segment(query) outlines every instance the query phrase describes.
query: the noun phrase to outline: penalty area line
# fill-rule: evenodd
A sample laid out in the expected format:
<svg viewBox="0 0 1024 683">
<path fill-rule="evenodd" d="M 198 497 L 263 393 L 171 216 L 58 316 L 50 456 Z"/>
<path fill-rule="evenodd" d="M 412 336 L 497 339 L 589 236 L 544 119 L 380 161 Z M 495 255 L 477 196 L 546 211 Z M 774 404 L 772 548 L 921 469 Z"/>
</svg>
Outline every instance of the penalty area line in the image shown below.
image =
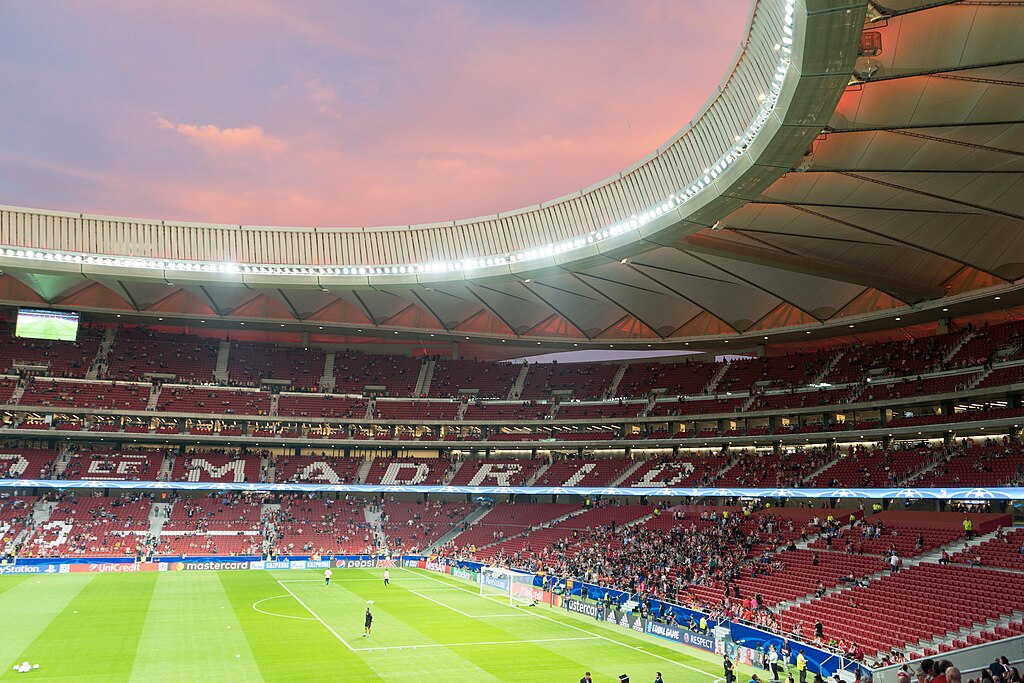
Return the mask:
<svg viewBox="0 0 1024 683">
<path fill-rule="evenodd" d="M 522 617 L 527 615 L 518 613 L 514 614 L 491 614 L 475 615 L 467 613 L 455 607 L 429 597 L 414 590 L 407 589 L 409 593 L 413 594 L 421 598 L 456 612 L 468 618 L 474 619 L 489 618 L 499 618 Z"/>
<path fill-rule="evenodd" d="M 351 652 L 356 650 L 325 621 L 317 614 L 286 586 L 280 581 L 278 581 L 282 588 L 290 594 L 301 606 L 307 610 L 314 619 L 318 621 L 337 639 Z"/>
</svg>

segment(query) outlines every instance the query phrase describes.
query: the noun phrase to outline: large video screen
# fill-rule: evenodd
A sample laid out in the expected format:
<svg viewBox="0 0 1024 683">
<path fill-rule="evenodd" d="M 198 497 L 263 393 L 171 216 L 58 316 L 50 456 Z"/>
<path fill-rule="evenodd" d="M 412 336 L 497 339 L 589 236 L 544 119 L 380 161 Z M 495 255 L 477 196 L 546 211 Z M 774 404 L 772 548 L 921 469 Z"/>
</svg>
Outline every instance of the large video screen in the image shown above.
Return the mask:
<svg viewBox="0 0 1024 683">
<path fill-rule="evenodd" d="M 15 333 L 17 337 L 36 339 L 66 341 L 76 341 L 79 324 L 79 314 L 72 312 L 56 311 L 33 309 L 19 309 L 17 319 Z"/>
</svg>

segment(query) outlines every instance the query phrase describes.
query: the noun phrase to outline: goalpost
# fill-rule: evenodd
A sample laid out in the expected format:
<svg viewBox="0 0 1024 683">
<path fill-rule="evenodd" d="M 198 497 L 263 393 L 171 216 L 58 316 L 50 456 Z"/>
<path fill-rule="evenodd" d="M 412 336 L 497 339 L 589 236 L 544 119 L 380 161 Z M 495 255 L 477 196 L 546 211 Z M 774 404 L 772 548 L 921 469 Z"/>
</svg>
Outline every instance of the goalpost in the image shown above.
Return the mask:
<svg viewBox="0 0 1024 683">
<path fill-rule="evenodd" d="M 481 597 L 495 597 L 500 596 L 503 600 L 507 598 L 511 606 L 518 604 L 531 604 L 540 597 L 542 591 L 534 586 L 534 575 L 497 567 L 484 567 L 479 574 L 480 592 Z"/>
</svg>

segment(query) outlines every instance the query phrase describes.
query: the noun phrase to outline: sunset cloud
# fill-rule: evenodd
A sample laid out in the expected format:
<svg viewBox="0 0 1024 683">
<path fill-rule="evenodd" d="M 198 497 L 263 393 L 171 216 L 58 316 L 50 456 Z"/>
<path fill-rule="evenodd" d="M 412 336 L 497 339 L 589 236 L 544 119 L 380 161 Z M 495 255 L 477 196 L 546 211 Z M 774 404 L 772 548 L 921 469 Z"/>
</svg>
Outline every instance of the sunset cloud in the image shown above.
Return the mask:
<svg viewBox="0 0 1024 683">
<path fill-rule="evenodd" d="M 164 129 L 172 131 L 198 145 L 208 152 L 215 152 L 239 150 L 250 150 L 264 152 L 281 152 L 288 146 L 281 140 L 266 135 L 261 126 L 251 126 L 243 128 L 221 128 L 212 124 L 198 125 L 183 123 L 175 123 L 162 116 L 157 116 L 156 125 Z"/>
<path fill-rule="evenodd" d="M 3 4 L 0 39 L 17 58 L 0 62 L 0 87 L 19 96 L 0 101 L 0 203 L 80 212 L 230 224 L 352 227 L 440 222 L 507 211 L 571 194 L 611 176 L 655 150 L 691 119 L 717 87 L 741 43 L 750 0 L 636 0 L 627 4 L 610 0 L 448 0 L 314 1 L 252 0 L 84 3 L 74 0 Z"/>
</svg>

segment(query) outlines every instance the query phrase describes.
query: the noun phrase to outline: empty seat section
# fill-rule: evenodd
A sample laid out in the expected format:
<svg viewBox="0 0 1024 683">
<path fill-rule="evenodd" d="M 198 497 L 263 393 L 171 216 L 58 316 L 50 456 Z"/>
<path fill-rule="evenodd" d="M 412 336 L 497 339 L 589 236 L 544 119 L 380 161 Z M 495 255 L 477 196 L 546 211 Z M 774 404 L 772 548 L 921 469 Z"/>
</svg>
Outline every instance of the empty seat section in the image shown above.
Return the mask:
<svg viewBox="0 0 1024 683">
<path fill-rule="evenodd" d="M 43 340 L 15 337 L 13 327 L 8 323 L 0 323 L 0 372 L 9 372 L 16 363 L 47 367 L 45 374 L 52 377 L 71 377 L 84 378 L 98 352 L 102 336 L 102 331 L 88 328 L 80 328 L 76 342 Z"/>
<path fill-rule="evenodd" d="M 87 408 L 140 411 L 145 409 L 150 396 L 151 385 L 147 383 L 84 381 L 65 381 L 43 378 L 35 378 L 28 383 L 19 402 L 21 406 L 46 406 L 58 409 Z"/>
<path fill-rule="evenodd" d="M 106 377 L 112 379 L 144 380 L 147 373 L 171 375 L 178 381 L 185 383 L 208 383 L 212 381 L 219 349 L 219 340 L 195 336 L 152 332 L 139 329 L 119 329 L 116 333 L 113 346 L 107 359 Z"/>
<path fill-rule="evenodd" d="M 296 389 L 314 390 L 319 386 L 324 370 L 326 353 L 320 349 L 282 346 L 256 343 L 232 342 L 229 355 L 228 370 L 231 383 L 236 385 L 259 386 L 262 379 L 283 380 Z"/>
<path fill-rule="evenodd" d="M 216 389 L 209 387 L 195 387 L 176 385 L 165 385 L 161 391 L 158 402 L 158 410 L 165 412 L 213 414 L 262 415 L 269 415 L 271 398 L 269 392 L 244 389 Z"/>
<path fill-rule="evenodd" d="M 346 350 L 336 353 L 334 366 L 335 390 L 340 393 L 362 394 L 367 386 L 384 387 L 385 395 L 394 397 L 411 396 L 420 373 L 421 363 L 419 359 L 406 356 L 365 354 L 357 351 Z"/>
<path fill-rule="evenodd" d="M 662 390 L 669 395 L 700 395 L 721 366 L 716 363 L 694 362 L 677 362 L 673 363 L 629 363 L 615 393 L 622 397 L 644 397 L 654 390 Z"/>
<path fill-rule="evenodd" d="M 278 415 L 289 417 L 321 417 L 363 419 L 366 413 L 368 399 L 339 396 L 328 394 L 313 394 L 281 393 L 278 400 Z"/>
<path fill-rule="evenodd" d="M 433 397 L 460 397 L 460 390 L 477 390 L 471 395 L 481 398 L 506 398 L 511 390 L 521 370 L 521 364 L 497 363 L 460 359 L 448 359 L 438 358 L 435 363 L 435 368 L 430 384 L 429 395 Z"/>
</svg>

